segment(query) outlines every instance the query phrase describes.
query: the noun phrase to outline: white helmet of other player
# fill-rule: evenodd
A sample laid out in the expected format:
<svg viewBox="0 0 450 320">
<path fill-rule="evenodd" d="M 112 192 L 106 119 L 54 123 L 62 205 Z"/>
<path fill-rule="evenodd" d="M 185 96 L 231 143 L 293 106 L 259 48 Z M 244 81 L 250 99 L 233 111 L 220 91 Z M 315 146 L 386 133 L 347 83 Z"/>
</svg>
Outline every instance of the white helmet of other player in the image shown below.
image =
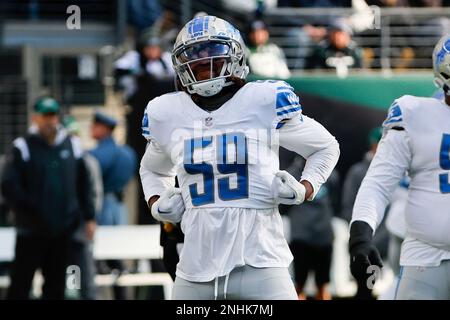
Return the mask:
<svg viewBox="0 0 450 320">
<path fill-rule="evenodd" d="M 442 37 L 436 45 L 433 52 L 433 68 L 435 79 L 434 77 L 434 82 L 437 87 L 443 88 L 446 93 L 450 94 L 448 91 L 450 88 L 450 35 L 445 35 L 447 36 Z"/>
</svg>

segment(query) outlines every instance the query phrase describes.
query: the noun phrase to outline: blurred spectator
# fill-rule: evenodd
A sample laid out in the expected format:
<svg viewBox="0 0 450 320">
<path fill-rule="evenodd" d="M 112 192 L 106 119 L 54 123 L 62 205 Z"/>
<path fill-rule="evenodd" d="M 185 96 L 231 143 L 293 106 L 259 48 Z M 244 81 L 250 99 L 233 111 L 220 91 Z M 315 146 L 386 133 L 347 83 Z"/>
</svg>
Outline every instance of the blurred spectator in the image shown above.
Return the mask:
<svg viewBox="0 0 450 320">
<path fill-rule="evenodd" d="M 9 226 L 8 217 L 8 211 L 9 213 L 8 207 L 6 202 L 3 198 L 1 191 L 0 194 L 0 227 L 2 227 Z M 7 262 L 0 262 L 0 276 L 3 275 L 7 274 L 9 269 L 9 263 Z M 0 177 L 2 177 L 2 175 L 3 169 L 6 163 L 6 156 L 4 155 L 0 155 Z M 1 292 L 0 290 L 0 298 L 2 297 Z"/>
<path fill-rule="evenodd" d="M 12 224 L 10 211 L 6 201 L 3 196 L 1 191 L 0 194 L 0 227 L 2 227 L 11 226 Z M 8 273 L 10 268 L 9 267 L 9 263 L 7 262 L 0 262 L 0 275 L 4 275 Z M 6 155 L 2 154 L 0 156 L 0 179 L 3 175 L 3 172 L 6 165 Z M 2 297 L 0 293 L 0 298 Z"/>
<path fill-rule="evenodd" d="M 330 8 L 337 7 L 351 7 L 352 1 L 350 0 L 278 0 L 278 7 L 321 7 L 325 8 L 326 7 Z"/>
<path fill-rule="evenodd" d="M 370 5 L 376 5 L 382 7 L 444 7 L 450 5 L 450 1 L 446 0 L 364 0 Z"/>
<path fill-rule="evenodd" d="M 377 149 L 379 141 L 382 135 L 382 127 L 376 127 L 369 132 L 368 139 L 369 150 L 365 154 L 363 160 L 351 166 L 347 173 L 343 186 L 342 202 L 342 206 L 341 217 L 347 221 L 347 223 L 351 221 L 353 206 L 358 191 L 361 183 L 368 169 Z"/>
<path fill-rule="evenodd" d="M 83 156 L 92 179 L 92 184 L 94 187 L 92 196 L 94 201 L 95 211 L 97 215 L 101 211 L 103 203 L 103 187 L 102 174 L 101 169 L 99 163 L 95 157 L 90 154 L 91 153 L 85 152 Z M 70 115 L 65 115 L 63 119 L 62 123 L 70 135 L 77 137 L 79 137 L 81 133 L 81 129 L 78 122 L 74 117 Z"/>
<path fill-rule="evenodd" d="M 9 18 L 16 19 L 26 19 L 38 21 L 41 20 L 54 20 L 61 21 L 61 15 L 65 15 L 67 8 L 71 5 L 76 5 L 80 7 L 82 13 L 83 21 L 88 21 L 112 23 L 116 17 L 117 9 L 117 0 L 111 1 L 74 0 L 60 0 L 56 1 L 40 0 L 23 0 L 19 1 L 0 1 L 0 8 Z"/>
<path fill-rule="evenodd" d="M 142 31 L 152 26 L 155 22 L 160 16 L 162 11 L 161 6 L 159 0 L 128 0 L 127 4 L 128 22 L 136 28 L 139 36 Z"/>
<path fill-rule="evenodd" d="M 342 206 L 341 217 L 350 223 L 351 220 L 353 207 L 356 197 L 358 191 L 377 149 L 380 140 L 382 136 L 382 127 L 376 127 L 371 130 L 368 137 L 369 149 L 364 156 L 363 160 L 351 166 L 347 173 L 343 186 L 342 193 Z M 374 243 L 383 258 L 387 255 L 387 251 L 389 236 L 385 224 L 384 219 L 374 236 Z M 358 283 L 358 290 L 355 299 L 373 299 L 372 292 L 367 286 L 365 282 Z"/>
<path fill-rule="evenodd" d="M 85 224 L 80 222 L 80 226 L 74 236 L 70 246 L 69 255 L 69 265 L 76 265 L 80 267 L 81 274 L 80 277 L 80 291 L 79 289 L 80 298 L 84 300 L 95 300 L 96 298 L 95 274 L 96 274 L 94 257 L 93 256 L 93 240 L 87 238 L 83 231 Z M 103 203 L 103 183 L 100 165 L 95 157 L 88 153 L 84 153 L 83 156 L 89 175 L 90 184 L 92 187 L 92 191 L 90 195 L 94 204 L 96 217 L 99 214 Z M 73 116 L 65 115 L 62 122 L 69 134 L 77 137 L 81 134 L 79 124 Z"/>
<path fill-rule="evenodd" d="M 409 5 L 412 7 L 442 7 L 444 3 L 444 1 L 442 0 L 408 0 Z"/>
<path fill-rule="evenodd" d="M 66 269 L 70 244 L 81 220 L 85 220 L 85 231 L 88 239 L 92 239 L 95 229 L 95 212 L 94 205 L 90 196 L 92 187 L 89 180 L 87 169 L 82 157 L 82 151 L 78 139 L 69 135 L 60 124 L 59 113 L 60 107 L 57 101 L 49 97 L 44 97 L 36 102 L 34 106 L 33 125 L 26 136 L 14 139 L 12 151 L 9 156 L 2 183 L 2 191 L 6 199 L 16 214 L 17 235 L 14 261 L 11 272 L 11 283 L 8 293 L 8 299 L 28 299 L 32 282 L 36 269 L 40 268 L 45 281 L 42 290 L 42 299 L 64 299 Z"/>
<path fill-rule="evenodd" d="M 152 30 L 161 40 L 161 47 L 163 51 L 168 51 L 168 52 L 172 51 L 173 45 L 178 34 L 179 29 L 178 22 L 179 17 L 174 12 L 169 10 L 165 10 L 160 17 L 155 23 L 153 27 L 152 26 Z"/>
<path fill-rule="evenodd" d="M 113 131 L 117 124 L 117 120 L 110 116 L 96 111 L 91 129 L 91 133 L 93 138 L 98 141 L 97 147 L 89 152 L 99 161 L 102 174 L 104 197 L 102 209 L 97 219 L 100 225 L 119 225 L 127 223 L 127 211 L 122 202 L 123 198 L 123 190 L 134 174 L 137 164 L 136 156 L 133 150 L 126 145 L 122 146 L 117 145 L 112 136 Z"/>
<path fill-rule="evenodd" d="M 291 223 L 291 250 L 294 257 L 294 267 L 296 288 L 300 299 L 306 299 L 304 291 L 307 278 L 310 271 L 314 272 L 316 288 L 317 287 L 316 300 L 330 300 L 331 296 L 328 289 L 328 284 L 330 280 L 330 273 L 332 253 L 333 237 L 333 232 L 331 222 L 334 213 L 332 200 L 331 196 L 337 191 L 339 183 L 339 178 L 337 172 L 333 171 L 327 182 L 323 185 L 313 201 L 304 203 L 300 206 L 290 206 L 287 211 L 289 215 Z M 296 156 L 293 162 L 286 170 L 299 180 L 305 163 L 303 158 Z"/>
<path fill-rule="evenodd" d="M 292 27 L 286 30 L 286 34 L 289 45 L 289 47 L 295 49 L 295 53 L 291 55 L 291 61 L 289 64 L 290 69 L 300 70 L 304 69 L 307 59 L 311 54 L 311 47 L 315 47 L 318 43 L 326 37 L 327 31 L 325 27 L 318 24 L 314 24 L 306 23 L 303 21 L 297 19 L 293 20 L 293 24 L 297 27 Z"/>
<path fill-rule="evenodd" d="M 237 12 L 241 12 L 245 14 L 259 14 L 263 13 L 266 9 L 277 8 L 277 0 L 259 0 L 253 1 L 231 0 L 225 0 L 227 1 L 222 1 L 224 6 L 226 10 Z"/>
<path fill-rule="evenodd" d="M 303 27 L 303 29 L 312 41 L 314 43 L 318 43 L 322 40 L 327 36 L 327 29 L 323 26 L 319 25 L 315 25 L 307 24 Z"/>
<path fill-rule="evenodd" d="M 0 191 L 0 226 L 4 226 L 8 225 L 7 220 L 8 220 L 7 216 L 8 212 L 8 207 L 6 202 Z M 0 177 L 4 176 L 3 175 L 3 172 L 6 165 L 6 156 L 2 154 L 0 156 Z"/>
<path fill-rule="evenodd" d="M 305 68 L 310 69 L 314 69 L 318 68 L 323 69 L 336 69 L 337 75 L 343 77 L 345 77 L 348 73 L 348 68 L 361 68 L 362 63 L 361 50 L 352 39 L 353 32 L 349 25 L 343 19 L 338 19 L 331 24 L 328 29 L 328 37 L 319 43 L 313 51 L 306 64 Z"/>
<path fill-rule="evenodd" d="M 140 42 L 139 45 L 138 51 L 134 50 L 129 51 L 115 62 L 115 71 L 117 80 L 117 84 L 119 88 L 124 90 L 125 101 L 137 91 L 137 77 L 144 75 L 150 76 L 156 79 L 164 79 L 174 77 L 174 71 L 172 67 L 171 54 L 168 52 L 163 51 L 160 45 L 161 41 L 159 37 L 145 35 Z"/>
<path fill-rule="evenodd" d="M 264 22 L 258 19 L 251 24 L 248 36 L 249 38 L 249 46 L 248 63 L 251 73 L 265 77 L 284 78 L 288 78 L 290 74 L 283 51 L 275 44 L 269 42 L 269 33 Z"/>
<path fill-rule="evenodd" d="M 368 5 L 375 5 L 381 7 L 406 7 L 410 4 L 408 3 L 412 0 L 365 0 Z"/>
<path fill-rule="evenodd" d="M 142 122 L 144 111 L 149 101 L 156 97 L 175 90 L 174 79 L 172 78 L 157 79 L 146 74 L 142 74 L 136 78 L 137 89 L 135 93 L 127 100 L 131 110 L 126 116 L 127 126 L 127 143 L 136 153 L 139 159 L 141 159 L 145 151 L 146 143 L 144 138 L 143 140 L 141 129 L 136 126 Z M 136 194 L 136 200 L 139 205 L 138 214 L 138 223 L 141 224 L 154 223 L 155 221 L 149 213 L 148 206 L 146 202 L 142 196 L 143 192 L 141 184 L 139 184 L 139 190 Z"/>
<path fill-rule="evenodd" d="M 128 216 L 127 209 L 123 202 L 123 192 L 125 187 L 134 175 L 137 165 L 136 153 L 130 147 L 117 145 L 112 136 L 113 131 L 117 124 L 117 120 L 110 116 L 96 111 L 91 129 L 91 134 L 94 139 L 98 141 L 97 147 L 89 152 L 99 161 L 102 174 L 104 197 L 101 211 L 97 218 L 98 225 L 107 225 L 107 226 L 127 224 Z M 121 273 L 126 270 L 121 260 L 109 260 L 105 262 L 111 270 L 116 273 Z M 125 296 L 124 287 L 114 286 L 114 295 L 116 300 L 124 300 Z M 100 273 L 106 272 L 100 264 Z"/>
</svg>

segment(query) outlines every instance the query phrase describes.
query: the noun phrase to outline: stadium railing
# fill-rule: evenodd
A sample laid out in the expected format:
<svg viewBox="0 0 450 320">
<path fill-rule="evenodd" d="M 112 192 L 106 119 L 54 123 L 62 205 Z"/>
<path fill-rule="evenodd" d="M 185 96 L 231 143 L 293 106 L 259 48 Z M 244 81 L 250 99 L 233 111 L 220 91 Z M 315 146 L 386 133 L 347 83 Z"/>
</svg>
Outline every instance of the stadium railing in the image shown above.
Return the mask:
<svg viewBox="0 0 450 320">
<path fill-rule="evenodd" d="M 354 40 L 363 50 L 365 68 L 370 68 L 388 70 L 399 70 L 419 68 L 431 68 L 431 56 L 434 45 L 441 36 L 450 32 L 450 8 L 381 8 L 373 6 L 357 10 L 342 8 L 272 8 L 265 11 L 264 19 L 268 25 L 271 41 L 277 44 L 284 50 L 290 68 L 293 72 L 302 70 L 304 59 L 309 55 L 314 44 L 305 34 L 301 27 L 308 24 L 325 26 L 330 24 L 335 19 L 344 17 L 348 19 L 354 28 Z"/>
</svg>

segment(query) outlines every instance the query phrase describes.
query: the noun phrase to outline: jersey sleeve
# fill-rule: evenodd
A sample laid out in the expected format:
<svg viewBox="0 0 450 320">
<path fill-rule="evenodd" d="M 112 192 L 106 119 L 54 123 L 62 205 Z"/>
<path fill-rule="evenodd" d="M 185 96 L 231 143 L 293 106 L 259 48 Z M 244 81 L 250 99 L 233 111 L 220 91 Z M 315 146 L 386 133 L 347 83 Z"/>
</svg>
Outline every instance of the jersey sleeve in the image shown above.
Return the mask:
<svg viewBox="0 0 450 320">
<path fill-rule="evenodd" d="M 306 163 L 303 171 L 301 180 L 306 180 L 310 182 L 313 188 L 313 195 L 307 200 L 313 200 L 315 196 L 319 191 L 322 184 L 326 182 L 337 162 L 340 154 L 339 145 L 335 138 L 319 123 L 313 119 L 299 113 L 278 130 L 279 136 L 279 144 L 287 149 L 297 153 L 306 159 Z"/>
<path fill-rule="evenodd" d="M 139 171 L 145 198 L 147 202 L 151 196 L 160 195 L 169 187 L 174 186 L 175 182 L 176 171 L 175 166 L 170 156 L 163 147 L 164 137 L 169 129 L 165 129 L 169 126 L 167 119 L 171 117 L 167 115 L 167 100 L 161 96 L 153 99 L 149 102 L 144 112 L 142 123 L 142 134 L 147 141 L 147 146 L 144 154 L 141 160 Z"/>
<path fill-rule="evenodd" d="M 415 116 L 420 115 L 420 112 L 414 111 L 421 105 L 416 97 L 406 95 L 394 100 L 394 101 L 389 108 L 387 116 L 383 123 L 383 136 L 390 130 L 395 130 L 399 131 L 403 130 L 408 131 L 409 127 Z"/>
<path fill-rule="evenodd" d="M 141 124 L 141 133 L 147 141 L 156 141 L 164 149 L 170 141 L 172 132 L 176 129 L 176 123 L 174 123 L 174 115 L 178 112 L 173 110 L 174 103 L 174 94 L 179 94 L 175 92 L 156 97 L 149 102 L 145 109 Z"/>
<path fill-rule="evenodd" d="M 141 132 L 143 137 L 148 141 L 152 140 L 151 139 L 150 130 L 150 124 L 149 120 L 148 107 L 144 110 L 144 113 L 141 126 Z"/>
<path fill-rule="evenodd" d="M 381 222 L 384 216 L 386 208 L 394 191 L 409 168 L 412 158 L 412 154 L 407 122 L 409 110 L 415 107 L 416 102 L 407 95 L 395 100 L 390 107 L 386 118 L 382 125 L 383 129 L 383 136 L 377 148 L 377 151 L 363 180 L 357 194 L 353 208 L 352 215 L 352 222 L 358 220 L 364 221 L 369 224 L 374 231 Z"/>
<path fill-rule="evenodd" d="M 378 146 L 377 151 L 374 157 L 358 191 L 353 209 L 352 217 L 352 221 L 363 221 L 369 224 L 374 231 L 382 221 L 391 196 L 406 172 L 409 168 L 412 156 L 408 135 L 405 130 L 389 130 L 381 140 Z"/>
<path fill-rule="evenodd" d="M 302 109 L 298 95 L 295 93 L 293 88 L 287 83 L 283 81 L 277 81 L 273 83 L 275 92 L 275 103 L 274 107 L 275 117 L 273 122 L 273 126 L 277 129 L 280 129 L 288 120 L 302 115 Z"/>
<path fill-rule="evenodd" d="M 148 142 L 146 150 L 140 164 L 140 168 L 139 172 L 144 193 L 145 199 L 147 203 L 151 196 L 160 195 L 168 188 L 175 185 L 175 181 L 176 171 L 175 166 L 168 155 L 160 148 L 156 141 L 152 140 Z"/>
<path fill-rule="evenodd" d="M 163 95 L 155 98 L 150 101 L 147 106 L 144 112 L 142 120 L 141 129 L 141 133 L 147 142 L 152 141 L 157 141 L 160 146 L 163 146 L 166 141 L 171 129 L 170 120 L 170 109 L 166 107 L 171 104 L 168 98 Z"/>
<path fill-rule="evenodd" d="M 388 130 L 394 128 L 404 128 L 405 125 L 404 122 L 402 110 L 400 107 L 400 105 L 396 99 L 389 108 L 388 114 L 386 118 L 383 123 L 383 129 L 384 133 Z"/>
</svg>

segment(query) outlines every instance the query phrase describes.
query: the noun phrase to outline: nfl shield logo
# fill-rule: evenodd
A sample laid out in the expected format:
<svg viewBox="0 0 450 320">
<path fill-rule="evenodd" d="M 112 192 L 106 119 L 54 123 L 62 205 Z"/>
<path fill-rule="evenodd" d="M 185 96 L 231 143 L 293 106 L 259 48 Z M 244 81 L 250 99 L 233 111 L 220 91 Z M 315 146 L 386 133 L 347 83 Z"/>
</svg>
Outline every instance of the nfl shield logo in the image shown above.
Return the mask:
<svg viewBox="0 0 450 320">
<path fill-rule="evenodd" d="M 212 117 L 208 117 L 204 119 L 205 125 L 205 126 L 209 127 L 213 124 L 212 123 L 213 118 Z"/>
</svg>

